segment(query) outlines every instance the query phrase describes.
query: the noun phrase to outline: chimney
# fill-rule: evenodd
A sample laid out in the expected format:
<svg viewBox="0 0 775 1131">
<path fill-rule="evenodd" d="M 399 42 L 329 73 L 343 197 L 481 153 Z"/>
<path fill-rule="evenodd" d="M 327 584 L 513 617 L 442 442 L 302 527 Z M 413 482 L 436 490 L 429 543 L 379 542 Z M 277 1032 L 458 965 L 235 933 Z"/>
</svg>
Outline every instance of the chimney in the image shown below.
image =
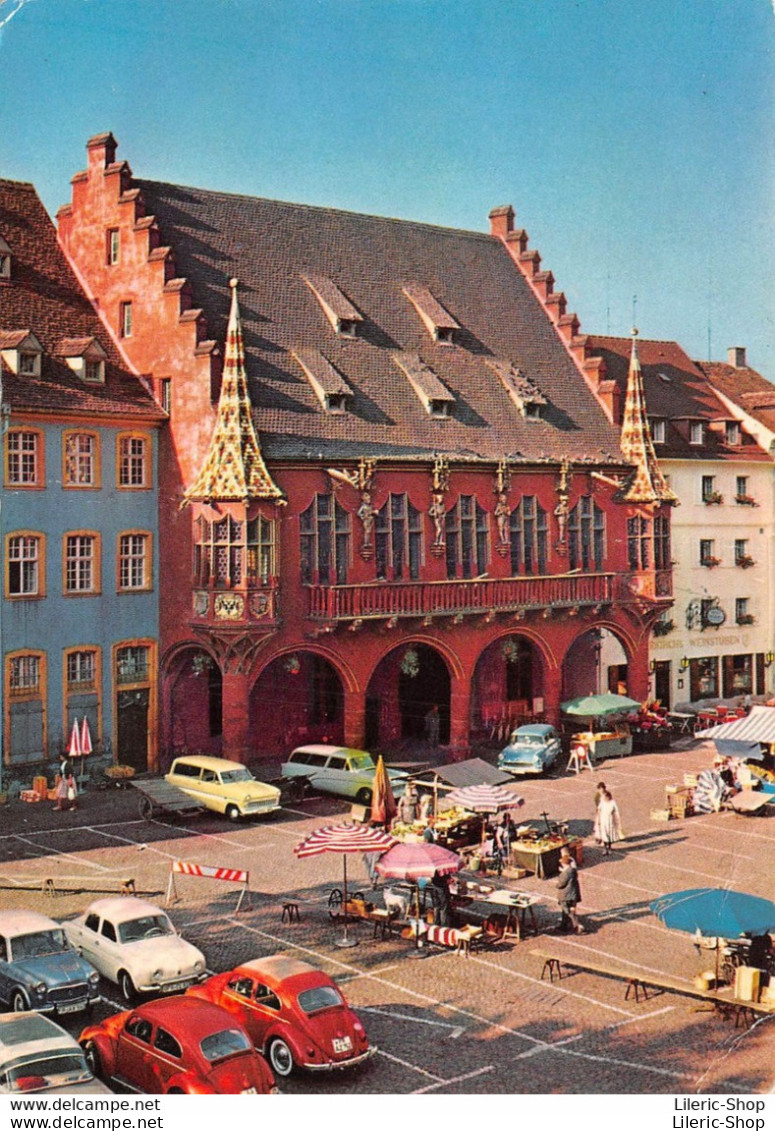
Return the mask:
<svg viewBox="0 0 775 1131">
<path fill-rule="evenodd" d="M 728 365 L 738 368 L 747 368 L 746 353 L 746 347 L 736 346 L 728 349 Z"/>
<path fill-rule="evenodd" d="M 493 209 L 489 214 L 490 224 L 490 235 L 496 237 L 503 239 L 513 230 L 515 214 L 512 205 L 505 205 Z"/>
</svg>

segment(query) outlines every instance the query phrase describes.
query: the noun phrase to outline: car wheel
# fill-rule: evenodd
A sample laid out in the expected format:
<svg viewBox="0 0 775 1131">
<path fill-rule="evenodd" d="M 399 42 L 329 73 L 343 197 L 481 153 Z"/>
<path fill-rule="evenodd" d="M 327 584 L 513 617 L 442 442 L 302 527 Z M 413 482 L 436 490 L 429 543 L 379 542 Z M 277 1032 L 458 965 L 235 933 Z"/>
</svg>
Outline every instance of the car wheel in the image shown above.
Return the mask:
<svg viewBox="0 0 775 1131">
<path fill-rule="evenodd" d="M 372 790 L 368 788 L 363 788 L 356 794 L 356 803 L 366 806 L 370 805 L 372 801 Z"/>
<path fill-rule="evenodd" d="M 83 1046 L 84 1055 L 89 1069 L 93 1076 L 97 1077 L 101 1076 L 101 1063 L 97 1047 L 93 1041 L 87 1041 Z"/>
<path fill-rule="evenodd" d="M 232 822 L 237 822 L 240 817 L 240 812 L 236 805 L 229 805 L 226 809 L 225 814 L 228 820 Z"/>
<path fill-rule="evenodd" d="M 26 1012 L 30 1007 L 24 994 L 20 989 L 13 992 L 11 999 L 11 1008 L 12 1012 Z"/>
<path fill-rule="evenodd" d="M 136 991 L 131 977 L 127 971 L 123 970 L 119 972 L 118 983 L 123 999 L 127 1002 L 132 1002 L 136 994 Z"/>
<path fill-rule="evenodd" d="M 269 1043 L 268 1054 L 268 1058 L 271 1066 L 276 1075 L 284 1078 L 290 1076 L 293 1070 L 294 1066 L 293 1056 L 291 1050 L 285 1041 L 280 1038 L 275 1038 Z"/>
</svg>

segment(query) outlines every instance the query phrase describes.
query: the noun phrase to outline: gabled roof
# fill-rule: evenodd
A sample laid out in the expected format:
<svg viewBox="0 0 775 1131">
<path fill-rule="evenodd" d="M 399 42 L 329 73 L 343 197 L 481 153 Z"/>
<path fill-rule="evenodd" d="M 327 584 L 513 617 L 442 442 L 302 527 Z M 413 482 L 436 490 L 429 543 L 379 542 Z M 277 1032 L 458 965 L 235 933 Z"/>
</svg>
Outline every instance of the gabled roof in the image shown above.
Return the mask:
<svg viewBox="0 0 775 1131">
<path fill-rule="evenodd" d="M 539 301 L 500 240 L 485 234 L 138 180 L 146 212 L 155 216 L 163 244 L 172 247 L 178 273 L 189 281 L 194 302 L 206 312 L 209 338 L 224 340 L 229 305 L 228 278 L 239 274 L 247 383 L 264 458 L 432 457 L 434 453 L 458 458 L 523 461 L 567 459 L 622 463 L 618 435 L 584 380 Z M 318 397 L 295 360 L 309 349 L 320 351 L 353 392 L 344 416 L 321 412 Z M 455 413 L 443 421 L 431 416 L 391 360 L 393 354 L 417 354 L 455 401 Z M 515 365 L 542 390 L 549 404 L 541 420 L 525 420 L 486 361 L 494 356 Z M 362 318 L 356 338 L 333 335 L 306 280 L 329 280 Z M 434 341 L 404 291 L 410 282 L 422 286 L 459 326 L 453 344 Z"/>
<path fill-rule="evenodd" d="M 649 419 L 665 420 L 667 441 L 654 447 L 658 459 L 725 460 L 739 459 L 768 461 L 770 457 L 758 445 L 754 439 L 743 432 L 741 445 L 731 448 L 725 445 L 724 423 L 734 419 L 728 408 L 719 398 L 699 363 L 693 362 L 677 342 L 638 338 L 638 347 L 646 409 Z M 630 366 L 632 338 L 591 335 L 589 339 L 590 352 L 605 359 L 607 379 L 615 382 L 620 389 L 624 406 Z M 690 421 L 702 421 L 706 426 L 706 440 L 702 446 L 689 444 L 689 425 Z"/>
<path fill-rule="evenodd" d="M 775 386 L 757 371 L 748 366 L 740 367 L 721 362 L 700 362 L 698 364 L 706 375 L 711 385 L 730 401 L 759 422 L 768 430 L 775 431 Z"/>
<path fill-rule="evenodd" d="M 15 375 L 2 364 L 3 401 L 14 411 L 97 414 L 159 420 L 165 417 L 137 376 L 129 371 L 74 274 L 58 242 L 56 232 L 32 184 L 0 179 L 0 231 L 12 248 L 14 263 L 10 282 L 3 284 L 0 294 L 0 329 L 22 337 L 13 345 L 5 334 L 1 348 L 14 349 L 31 332 L 43 348 L 40 377 Z M 99 342 L 106 355 L 105 383 L 85 385 L 67 364 L 60 350 L 64 339 Z"/>
</svg>

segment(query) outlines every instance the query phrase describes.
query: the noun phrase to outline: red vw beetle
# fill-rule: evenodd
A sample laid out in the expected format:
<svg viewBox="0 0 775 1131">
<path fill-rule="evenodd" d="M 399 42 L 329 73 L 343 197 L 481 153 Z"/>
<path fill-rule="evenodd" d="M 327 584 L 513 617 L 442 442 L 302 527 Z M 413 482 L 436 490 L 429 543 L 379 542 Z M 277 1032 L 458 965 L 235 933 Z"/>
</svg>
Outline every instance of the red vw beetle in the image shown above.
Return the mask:
<svg viewBox="0 0 775 1131">
<path fill-rule="evenodd" d="M 144 1094 L 268 1094 L 276 1091 L 272 1075 L 264 1059 L 254 1048 L 248 1035 L 233 1015 L 215 1005 L 182 995 L 150 1002 L 130 1011 L 119 1013 L 83 1030 L 79 1039 L 92 1073 Z"/>
<path fill-rule="evenodd" d="M 377 1050 L 370 1047 L 364 1028 L 332 979 L 305 962 L 292 958 L 279 955 L 248 962 L 229 972 L 214 976 L 187 991 L 186 997 L 204 998 L 227 1009 L 239 1019 L 258 1049 L 263 1051 L 277 1076 L 286 1077 L 296 1068 L 320 1071 L 354 1066 L 368 1059 Z"/>
</svg>

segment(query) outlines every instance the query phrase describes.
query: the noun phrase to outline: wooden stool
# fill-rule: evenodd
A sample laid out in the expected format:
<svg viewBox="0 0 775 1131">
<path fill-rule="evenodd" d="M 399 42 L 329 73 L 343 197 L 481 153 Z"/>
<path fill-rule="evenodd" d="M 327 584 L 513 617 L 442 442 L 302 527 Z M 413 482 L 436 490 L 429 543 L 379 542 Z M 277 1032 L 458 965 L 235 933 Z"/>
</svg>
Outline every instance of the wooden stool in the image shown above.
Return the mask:
<svg viewBox="0 0 775 1131">
<path fill-rule="evenodd" d="M 119 894 L 123 896 L 134 896 L 136 893 L 135 878 L 129 878 L 122 881 L 120 885 Z"/>
<path fill-rule="evenodd" d="M 395 917 L 391 912 L 386 909 L 376 908 L 369 913 L 369 919 L 374 923 L 373 936 L 376 940 L 378 932 L 383 940 L 391 935 L 391 927 L 392 921 Z"/>
<path fill-rule="evenodd" d="M 555 973 L 559 981 L 562 977 L 562 970 L 560 960 L 556 958 L 548 958 L 544 963 L 540 980 L 543 980 L 547 972 L 552 983 L 555 975 Z"/>
<path fill-rule="evenodd" d="M 456 947 L 456 952 L 459 956 L 466 957 L 470 956 L 471 945 L 475 943 L 481 936 L 483 932 L 483 928 L 470 925 L 463 928 L 458 928 L 457 932 Z"/>
<path fill-rule="evenodd" d="M 625 1000 L 629 999 L 630 992 L 633 991 L 636 1004 L 640 999 L 640 994 L 642 994 L 644 1000 L 648 1000 L 649 995 L 647 986 L 637 978 L 628 978 L 625 994 Z"/>
<path fill-rule="evenodd" d="M 299 907 L 297 902 L 283 902 L 282 907 L 281 922 L 288 921 L 289 923 L 294 922 L 299 922 L 300 920 Z"/>
</svg>

